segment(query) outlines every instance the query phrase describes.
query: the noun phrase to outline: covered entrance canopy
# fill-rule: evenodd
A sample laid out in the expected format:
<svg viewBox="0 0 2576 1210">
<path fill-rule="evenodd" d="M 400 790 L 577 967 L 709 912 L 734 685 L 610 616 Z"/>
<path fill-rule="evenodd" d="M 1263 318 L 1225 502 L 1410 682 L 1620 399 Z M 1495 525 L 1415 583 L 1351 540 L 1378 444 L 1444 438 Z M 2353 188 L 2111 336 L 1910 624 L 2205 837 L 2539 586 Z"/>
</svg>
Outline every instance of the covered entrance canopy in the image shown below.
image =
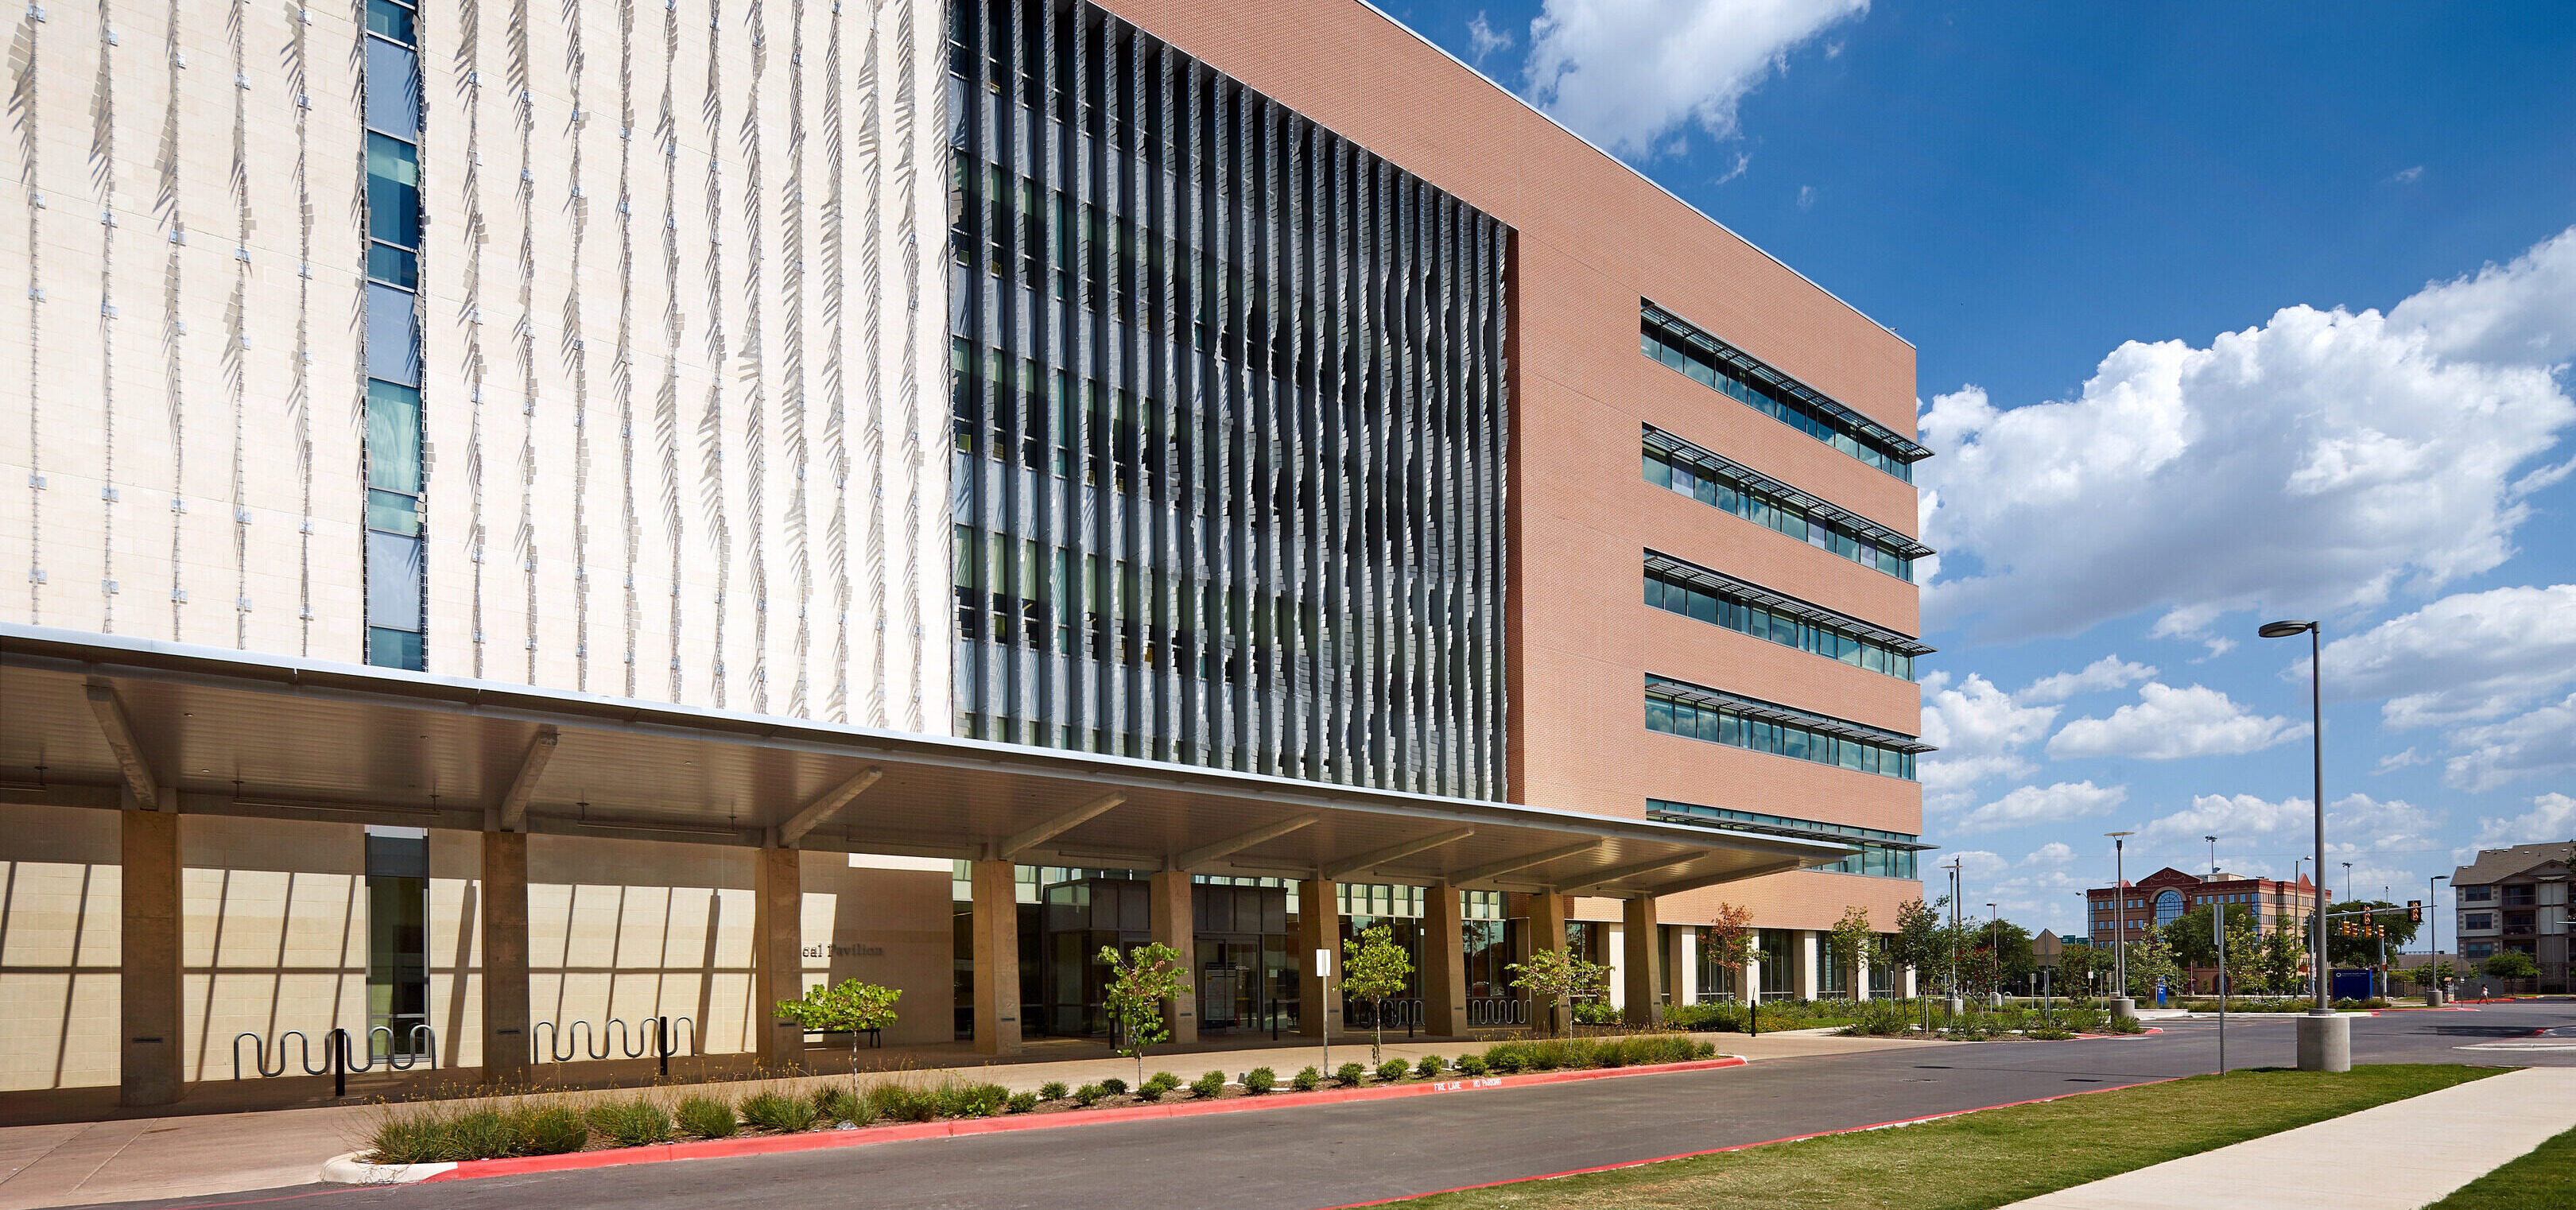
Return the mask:
<svg viewBox="0 0 2576 1210">
<path fill-rule="evenodd" d="M 1630 898 L 1663 894 L 1843 858 L 1853 850 L 1828 841 L 1378 790 L 1099 755 L 723 711 L 19 625 L 0 627 L 0 801 L 442 828 L 527 832 L 1160 871 L 1419 883 Z"/>
</svg>

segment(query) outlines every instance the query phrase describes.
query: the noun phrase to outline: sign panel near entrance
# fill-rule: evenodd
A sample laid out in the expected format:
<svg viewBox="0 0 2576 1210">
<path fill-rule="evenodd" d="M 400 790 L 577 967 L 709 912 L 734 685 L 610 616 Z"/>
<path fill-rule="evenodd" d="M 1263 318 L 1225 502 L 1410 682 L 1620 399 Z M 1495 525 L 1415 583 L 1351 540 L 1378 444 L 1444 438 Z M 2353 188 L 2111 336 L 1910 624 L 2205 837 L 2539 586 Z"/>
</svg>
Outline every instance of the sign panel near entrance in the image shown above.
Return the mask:
<svg viewBox="0 0 2576 1210">
<path fill-rule="evenodd" d="M 1328 948 L 1318 948 L 1314 953 L 1314 972 L 1317 978 L 1329 978 L 1331 971 L 1332 951 Z"/>
</svg>

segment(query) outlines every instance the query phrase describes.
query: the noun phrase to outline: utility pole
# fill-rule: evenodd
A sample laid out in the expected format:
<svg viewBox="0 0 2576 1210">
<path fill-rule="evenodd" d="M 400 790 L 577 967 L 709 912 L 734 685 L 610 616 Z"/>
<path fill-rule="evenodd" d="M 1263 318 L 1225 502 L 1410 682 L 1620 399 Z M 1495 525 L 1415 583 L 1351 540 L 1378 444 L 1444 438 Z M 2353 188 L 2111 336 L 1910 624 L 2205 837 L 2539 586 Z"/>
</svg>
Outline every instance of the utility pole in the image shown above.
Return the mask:
<svg viewBox="0 0 2576 1210">
<path fill-rule="evenodd" d="M 2219 999 L 2218 1052 L 2218 1073 L 2222 1076 L 2226 1075 L 2227 955 L 2224 922 L 2224 903 L 2212 903 L 2213 936 L 2216 967 L 2214 982 Z M 2211 846 L 2211 878 L 2215 882 L 2220 874 L 2215 856 L 2215 835 L 2204 836 Z"/>
<path fill-rule="evenodd" d="M 2119 907 L 2114 938 L 2115 974 L 2111 1012 L 2116 1018 L 2135 1017 L 2135 1003 L 2129 992 L 2125 976 L 2125 958 L 2128 939 L 2129 889 L 2125 881 L 2124 864 L 2125 837 L 2135 833 L 2131 831 L 2118 831 L 2105 834 L 2115 840 L 2115 893 Z"/>
</svg>

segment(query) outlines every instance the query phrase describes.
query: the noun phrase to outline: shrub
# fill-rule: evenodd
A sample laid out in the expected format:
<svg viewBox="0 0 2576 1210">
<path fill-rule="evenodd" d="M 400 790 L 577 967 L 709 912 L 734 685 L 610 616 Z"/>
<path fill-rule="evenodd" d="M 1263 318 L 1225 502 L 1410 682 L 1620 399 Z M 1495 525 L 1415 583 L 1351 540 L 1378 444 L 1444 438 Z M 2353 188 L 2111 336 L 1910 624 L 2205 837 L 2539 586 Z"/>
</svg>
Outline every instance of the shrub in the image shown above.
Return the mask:
<svg viewBox="0 0 2576 1210">
<path fill-rule="evenodd" d="M 591 1128 L 621 1147 L 641 1146 L 667 1141 L 673 1132 L 673 1123 L 668 1113 L 650 1100 L 638 1099 L 606 1102 L 591 1107 L 585 1116 Z"/>
<path fill-rule="evenodd" d="M 1248 1094 L 1261 1095 L 1271 1092 L 1277 1084 L 1277 1076 L 1273 1069 L 1265 1066 L 1250 1070 L 1245 1074 L 1242 1082 Z"/>
<path fill-rule="evenodd" d="M 564 1154 L 581 1150 L 589 1142 L 589 1129 L 581 1114 L 565 1105 L 550 1105 L 524 1109 L 519 1116 L 519 1153 L 533 1155 Z"/>
<path fill-rule="evenodd" d="M 1042 1100 L 1048 1101 L 1061 1100 L 1068 1096 L 1068 1086 L 1062 1081 L 1048 1081 L 1041 1085 L 1036 1095 Z"/>
<path fill-rule="evenodd" d="M 1490 1071 L 1490 1065 L 1486 1057 L 1480 1053 L 1467 1053 L 1458 1057 L 1455 1064 L 1462 1075 L 1470 1077 L 1482 1077 Z"/>
<path fill-rule="evenodd" d="M 1155 1100 L 1180 1086 L 1181 1082 L 1178 1077 L 1168 1072 L 1156 1072 L 1144 1082 L 1140 1090 L 1142 1097 L 1147 1100 Z"/>
<path fill-rule="evenodd" d="M 868 1088 L 867 1099 L 877 1114 L 888 1120 L 922 1122 L 934 1120 L 942 1114 L 942 1089 L 927 1089 L 900 1082 L 888 1081 Z"/>
<path fill-rule="evenodd" d="M 514 1154 L 519 1149 L 521 1134 L 515 1114 L 496 1109 L 486 1108 L 465 1111 L 449 1118 L 447 1147 L 452 1158 L 491 1158 Z M 585 1130 L 583 1142 L 588 1142 Z"/>
<path fill-rule="evenodd" d="M 1126 1094 L 1129 1090 L 1129 1086 L 1124 1079 L 1116 1077 L 1110 1077 L 1100 1081 L 1100 1085 L 1105 1095 L 1113 1097 Z"/>
<path fill-rule="evenodd" d="M 1103 1094 L 1102 1088 L 1095 1084 L 1085 1084 L 1072 1091 L 1072 1097 L 1080 1106 L 1089 1107 L 1099 1100 Z"/>
<path fill-rule="evenodd" d="M 1588 1001 L 1576 1003 L 1572 1016 L 1577 1023 L 1596 1025 L 1614 1025 L 1620 1023 L 1623 1017 L 1620 1009 L 1604 1001 Z"/>
<path fill-rule="evenodd" d="M 2028 1027 L 2024 1031 L 2024 1036 L 2035 1040 L 2069 1040 L 2076 1036 L 2074 1031 L 2057 1022 L 2044 1022 Z"/>
<path fill-rule="evenodd" d="M 1225 1075 L 1222 1071 L 1209 1071 L 1189 1084 L 1190 1092 L 1196 1097 L 1202 1099 L 1214 1099 L 1221 1095 L 1227 1082 Z"/>
<path fill-rule="evenodd" d="M 853 1089 L 846 1087 L 830 1087 L 816 1091 L 813 1095 L 813 1101 L 819 1122 L 836 1124 L 845 1122 L 855 1125 L 864 1125 L 873 1121 L 876 1116 L 866 1099 Z"/>
<path fill-rule="evenodd" d="M 1494 1073 L 1506 1075 L 1515 1074 L 1523 1070 L 1527 1057 L 1509 1044 L 1494 1047 L 1484 1058 L 1486 1064 Z"/>
<path fill-rule="evenodd" d="M 731 1137 L 738 1129 L 738 1122 L 732 1107 L 724 1102 L 707 1096 L 700 1095 L 684 1098 L 679 1105 L 676 1116 L 679 1127 L 690 1134 L 709 1139 Z"/>
<path fill-rule="evenodd" d="M 1443 1060 L 1437 1055 L 1426 1055 L 1421 1058 L 1414 1069 L 1415 1076 L 1424 1079 L 1434 1078 L 1439 1075 L 1443 1067 Z"/>
<path fill-rule="evenodd" d="M 448 1136 L 444 1123 L 419 1113 L 399 1113 L 388 1115 L 374 1125 L 369 1138 L 372 1163 L 394 1165 L 436 1162 L 444 1155 Z"/>
<path fill-rule="evenodd" d="M 1000 1113 L 1011 1095 L 1002 1085 L 991 1083 L 962 1083 L 950 1081 L 944 1083 L 929 1093 L 938 1115 L 966 1118 L 990 1117 Z"/>
<path fill-rule="evenodd" d="M 1704 1032 L 1742 1032 L 1744 1027 L 1744 1011 L 1741 1006 L 1729 1003 L 1685 1004 L 1668 1009 L 1664 1019 L 1668 1026 L 1678 1030 Z"/>
<path fill-rule="evenodd" d="M 1040 1101 L 1038 1094 L 1024 1091 L 1011 1095 L 1006 1103 L 1006 1112 L 1015 1114 L 1031 1112 Z"/>
<path fill-rule="evenodd" d="M 1310 1065 L 1300 1070 L 1292 1079 L 1291 1085 L 1294 1090 L 1301 1092 L 1312 1091 L 1319 1087 L 1322 1077 L 1316 1066 Z"/>
<path fill-rule="evenodd" d="M 1365 1069 L 1362 1064 L 1354 1061 L 1343 1064 L 1333 1073 L 1335 1081 L 1345 1087 L 1357 1086 L 1364 1080 Z"/>
<path fill-rule="evenodd" d="M 1411 1073 L 1411 1065 L 1400 1058 L 1391 1058 L 1380 1064 L 1376 1069 L 1375 1074 L 1378 1081 L 1384 1083 L 1392 1083 L 1404 1080 Z"/>
<path fill-rule="evenodd" d="M 804 1098 L 787 1096 L 774 1091 L 762 1091 L 743 1101 L 740 1107 L 740 1118 L 754 1127 L 777 1132 L 788 1133 L 806 1131 L 814 1125 L 817 1116 L 812 1103 Z"/>
</svg>

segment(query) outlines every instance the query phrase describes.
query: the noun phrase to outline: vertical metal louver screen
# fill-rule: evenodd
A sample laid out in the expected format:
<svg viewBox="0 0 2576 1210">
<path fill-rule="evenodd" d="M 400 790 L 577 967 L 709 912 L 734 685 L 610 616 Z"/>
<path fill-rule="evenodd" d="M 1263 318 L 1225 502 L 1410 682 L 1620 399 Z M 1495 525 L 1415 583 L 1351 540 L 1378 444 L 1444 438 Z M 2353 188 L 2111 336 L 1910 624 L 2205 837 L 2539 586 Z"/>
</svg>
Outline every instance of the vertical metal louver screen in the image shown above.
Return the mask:
<svg viewBox="0 0 2576 1210">
<path fill-rule="evenodd" d="M 1406 791 L 1505 798 L 1504 654 L 1507 226 L 1085 2 L 963 0 L 951 5 L 952 289 L 957 731 L 966 735 Z"/>
</svg>

